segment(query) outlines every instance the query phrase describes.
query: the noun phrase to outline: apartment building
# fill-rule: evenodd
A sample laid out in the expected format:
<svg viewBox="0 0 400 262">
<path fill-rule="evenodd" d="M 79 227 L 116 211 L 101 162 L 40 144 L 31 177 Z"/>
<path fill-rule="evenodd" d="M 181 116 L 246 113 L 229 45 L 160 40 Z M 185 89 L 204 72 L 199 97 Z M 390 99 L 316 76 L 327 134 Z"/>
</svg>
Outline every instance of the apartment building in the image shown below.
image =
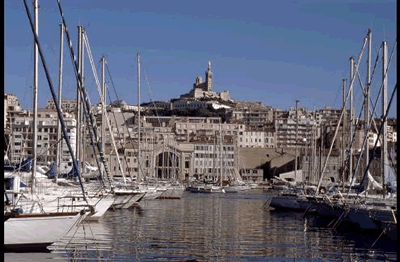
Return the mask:
<svg viewBox="0 0 400 262">
<path fill-rule="evenodd" d="M 72 113 L 76 111 L 77 107 L 77 100 L 71 99 L 62 98 L 61 103 L 61 110 L 64 112 L 68 112 Z M 53 99 L 48 99 L 47 102 L 46 107 L 47 109 L 55 111 L 56 109 L 55 104 Z"/>
<path fill-rule="evenodd" d="M 236 140 L 239 132 L 244 130 L 245 125 L 241 124 L 235 124 L 221 123 L 221 118 L 217 117 L 183 117 L 176 121 L 175 121 L 173 129 L 179 142 L 213 141 L 217 135 L 218 137 L 221 130 L 224 140 L 230 138 L 230 140 Z"/>
<path fill-rule="evenodd" d="M 235 174 L 236 163 L 235 158 L 236 152 L 236 148 L 233 144 L 207 143 L 194 143 L 194 176 L 198 179 L 211 179 L 218 180 L 222 175 L 222 180 L 226 180 L 234 178 Z"/>
<path fill-rule="evenodd" d="M 238 134 L 238 145 L 239 147 L 262 148 L 272 148 L 276 147 L 276 140 L 275 131 L 272 129 L 267 130 L 261 129 L 251 128 L 248 126 L 246 126 L 246 131 L 240 131 Z"/>
<path fill-rule="evenodd" d="M 239 122 L 252 126 L 260 126 L 274 121 L 274 111 L 271 107 L 267 107 L 267 108 L 256 109 L 248 108 L 239 109 L 235 109 L 230 112 L 229 122 L 233 122 L 234 123 Z"/>
<path fill-rule="evenodd" d="M 11 126 L 15 123 L 15 117 L 26 114 L 27 113 L 26 111 L 22 109 L 21 105 L 17 96 L 12 94 L 4 94 L 5 108 L 4 114 L 5 116 L 5 120 L 4 125 L 5 123 L 5 128 L 10 130 Z"/>
<path fill-rule="evenodd" d="M 297 132 L 297 143 L 296 140 L 296 118 L 280 118 L 275 121 L 276 139 L 276 146 L 285 148 L 299 146 L 305 147 L 310 143 L 312 139 L 318 138 L 318 130 L 316 127 L 316 121 L 312 118 L 307 117 L 303 115 L 298 117 Z"/>
<path fill-rule="evenodd" d="M 57 153 L 57 113 L 52 110 L 44 109 L 38 109 L 37 130 L 37 165 L 49 165 L 56 161 Z M 16 116 L 14 123 L 12 126 L 12 134 L 10 138 L 10 153 L 9 155 L 11 162 L 18 162 L 32 155 L 33 151 L 33 136 L 32 132 L 33 122 L 33 118 L 31 112 L 26 113 L 28 114 Z M 75 150 L 76 140 L 76 121 L 73 115 L 68 113 L 64 113 L 64 120 L 73 150 Z M 65 142 L 62 142 L 62 162 L 60 167 L 62 172 L 68 172 L 72 167 L 72 160 L 67 146 Z"/>
</svg>

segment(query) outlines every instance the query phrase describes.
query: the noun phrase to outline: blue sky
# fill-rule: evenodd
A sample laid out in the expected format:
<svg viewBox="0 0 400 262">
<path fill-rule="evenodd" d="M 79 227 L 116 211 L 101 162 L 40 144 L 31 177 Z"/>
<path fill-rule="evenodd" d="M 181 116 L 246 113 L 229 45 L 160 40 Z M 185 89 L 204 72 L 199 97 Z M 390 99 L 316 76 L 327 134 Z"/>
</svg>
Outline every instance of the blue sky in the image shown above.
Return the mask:
<svg viewBox="0 0 400 262">
<path fill-rule="evenodd" d="M 153 100 L 168 100 L 190 91 L 197 75 L 204 77 L 208 59 L 212 61 L 213 77 L 213 90 L 217 92 L 229 89 L 232 99 L 260 101 L 273 107 L 288 109 L 295 105 L 295 100 L 300 99 L 300 105 L 310 110 L 328 106 L 340 108 L 342 99 L 342 78 L 349 78 L 349 56 L 358 56 L 368 27 L 373 29 L 373 41 L 372 54 L 374 63 L 381 43 L 384 39 L 388 42 L 389 56 L 395 42 L 396 34 L 396 1 L 312 1 L 220 0 L 189 1 L 185 0 L 113 1 L 68 0 L 61 2 L 75 51 L 77 40 L 77 25 L 85 26 L 98 72 L 100 72 L 99 57 L 105 55 L 118 96 L 130 104 L 137 104 L 137 75 L 136 54 L 141 52 L 142 60 L 141 103 Z M 23 1 L 5 0 L 5 92 L 18 95 L 25 109 L 32 108 L 33 58 L 32 45 L 33 39 Z M 39 1 L 39 37 L 51 74 L 54 87 L 58 87 L 59 25 L 61 19 L 56 1 Z M 63 96 L 70 99 L 76 97 L 76 82 L 69 53 L 65 47 L 64 59 Z M 99 98 L 88 58 L 85 61 L 86 86 L 92 103 L 98 102 Z M 39 97 L 39 106 L 43 107 L 51 95 L 40 64 Z M 374 102 L 381 83 L 381 63 L 379 59 L 372 83 L 372 99 Z M 397 65 L 394 57 L 390 66 L 388 92 L 390 97 L 396 81 L 395 69 Z M 360 74 L 364 83 L 365 79 L 367 53 L 365 51 L 361 63 Z M 355 87 L 356 105 L 362 101 L 361 89 L 358 83 Z M 389 116 L 395 116 L 398 102 L 394 101 Z M 110 91 L 112 99 L 116 98 L 110 83 Z M 381 114 L 380 103 L 376 113 Z"/>
</svg>

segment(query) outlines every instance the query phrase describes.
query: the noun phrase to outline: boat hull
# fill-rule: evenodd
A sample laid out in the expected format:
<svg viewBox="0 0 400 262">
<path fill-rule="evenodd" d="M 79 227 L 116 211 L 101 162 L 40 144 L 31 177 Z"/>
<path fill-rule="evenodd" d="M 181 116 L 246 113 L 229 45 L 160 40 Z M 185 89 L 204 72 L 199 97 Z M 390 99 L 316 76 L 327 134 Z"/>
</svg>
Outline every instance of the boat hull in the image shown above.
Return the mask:
<svg viewBox="0 0 400 262">
<path fill-rule="evenodd" d="M 4 249 L 8 251 L 48 251 L 47 247 L 65 235 L 70 230 L 81 222 L 86 216 L 86 214 L 81 214 L 77 212 L 72 212 L 70 213 L 55 213 L 33 214 L 19 214 L 6 220 L 4 223 Z"/>
<path fill-rule="evenodd" d="M 273 196 L 270 201 L 269 206 L 274 208 L 276 209 L 295 210 L 302 211 L 305 209 L 304 208 L 298 201 L 296 196 Z"/>
<path fill-rule="evenodd" d="M 158 195 L 158 199 L 181 199 L 182 196 L 185 190 L 183 187 L 176 187 L 174 188 L 167 188 L 159 197 Z"/>
</svg>

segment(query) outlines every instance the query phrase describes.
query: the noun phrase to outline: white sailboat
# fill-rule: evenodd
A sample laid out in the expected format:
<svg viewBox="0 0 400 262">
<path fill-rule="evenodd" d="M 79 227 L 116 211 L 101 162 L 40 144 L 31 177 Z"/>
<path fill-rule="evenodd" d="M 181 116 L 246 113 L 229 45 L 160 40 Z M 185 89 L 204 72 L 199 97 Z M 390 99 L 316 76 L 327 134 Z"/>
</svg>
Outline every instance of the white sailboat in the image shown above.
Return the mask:
<svg viewBox="0 0 400 262">
<path fill-rule="evenodd" d="M 81 212 L 75 212 L 43 213 L 20 214 L 10 213 L 5 214 L 4 231 L 4 251 L 46 251 L 48 246 L 52 244 L 65 235 L 70 230 L 77 225 L 86 217 L 86 213 L 83 211 Z"/>
<path fill-rule="evenodd" d="M 32 251 L 45 250 L 50 245 L 63 236 L 67 232 L 80 223 L 86 216 L 86 212 L 83 208 L 78 212 L 58 212 L 50 213 L 46 212 L 36 213 L 22 213 L 23 209 L 16 209 L 16 203 L 10 203 L 7 195 L 6 188 L 4 187 L 6 202 L 4 214 L 4 246 L 5 250 Z M 38 30 L 38 1 L 34 0 L 34 23 L 25 0 L 24 3 L 34 37 L 34 64 L 35 68 L 34 73 L 34 110 L 36 113 L 37 105 L 38 61 L 38 53 L 40 55 L 54 100 L 55 96 L 39 43 L 37 34 Z M 32 170 L 31 196 L 34 196 L 36 173 L 36 150 L 33 150 L 33 158 L 34 158 Z M 18 195 L 20 194 L 20 176 L 14 176 L 15 181 L 12 195 L 17 196 L 16 201 L 19 201 Z M 34 112 L 34 142 L 36 133 L 36 117 Z M 66 132 L 64 125 L 64 137 Z M 66 137 L 67 143 L 69 143 L 68 137 Z M 33 146 L 36 147 L 36 142 Z M 61 121 L 63 121 L 61 114 Z"/>
</svg>

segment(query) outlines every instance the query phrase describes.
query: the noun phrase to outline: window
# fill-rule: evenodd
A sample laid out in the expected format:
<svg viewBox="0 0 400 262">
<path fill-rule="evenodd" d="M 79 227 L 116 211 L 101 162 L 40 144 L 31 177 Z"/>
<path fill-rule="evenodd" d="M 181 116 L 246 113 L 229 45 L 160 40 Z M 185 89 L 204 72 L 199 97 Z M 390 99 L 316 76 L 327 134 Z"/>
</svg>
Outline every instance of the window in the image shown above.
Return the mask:
<svg viewBox="0 0 400 262">
<path fill-rule="evenodd" d="M 189 161 L 185 161 L 185 168 L 190 168 L 190 166 Z"/>
</svg>

